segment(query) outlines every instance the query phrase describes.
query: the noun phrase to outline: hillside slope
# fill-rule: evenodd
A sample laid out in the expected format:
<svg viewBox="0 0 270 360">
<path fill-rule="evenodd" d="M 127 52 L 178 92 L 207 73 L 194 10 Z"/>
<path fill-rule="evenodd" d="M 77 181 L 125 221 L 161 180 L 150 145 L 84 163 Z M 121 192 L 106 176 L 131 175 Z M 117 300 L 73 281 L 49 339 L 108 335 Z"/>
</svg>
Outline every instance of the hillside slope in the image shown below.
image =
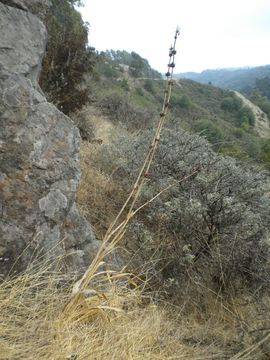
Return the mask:
<svg viewBox="0 0 270 360">
<path fill-rule="evenodd" d="M 261 79 L 265 77 L 270 77 L 270 65 L 261 66 L 252 68 L 226 69 L 205 70 L 200 73 L 190 72 L 186 73 L 182 73 L 175 75 L 179 78 L 185 78 L 200 82 L 201 83 L 208 84 L 210 81 L 213 85 L 221 87 L 240 91 L 245 88 L 254 88 L 256 84 L 256 79 Z"/>
<path fill-rule="evenodd" d="M 266 113 L 261 110 L 258 106 L 253 103 L 243 95 L 235 90 L 235 94 L 242 100 L 244 104 L 250 108 L 253 112 L 255 117 L 255 122 L 254 129 L 260 137 L 265 138 L 270 138 L 270 122 L 268 118 Z"/>
<path fill-rule="evenodd" d="M 223 89 L 210 85 L 201 84 L 187 79 L 176 80 L 170 102 L 171 106 L 170 119 L 168 125 L 178 123 L 183 128 L 191 132 L 200 134 L 211 142 L 214 150 L 244 160 L 250 160 L 260 164 L 268 164 L 268 134 L 269 120 L 267 116 L 259 121 L 258 113 L 262 114 L 256 107 L 256 113 L 250 102 L 245 101 L 230 90 Z M 151 127 L 158 113 L 163 96 L 164 80 L 156 78 L 148 78 L 142 75 L 135 77 L 129 73 L 128 66 L 124 70 L 116 63 L 109 60 L 99 65 L 99 76 L 96 82 L 93 78 L 89 83 L 89 91 L 93 94 L 92 103 L 102 114 L 110 117 L 115 124 L 121 122 L 130 132 Z"/>
</svg>

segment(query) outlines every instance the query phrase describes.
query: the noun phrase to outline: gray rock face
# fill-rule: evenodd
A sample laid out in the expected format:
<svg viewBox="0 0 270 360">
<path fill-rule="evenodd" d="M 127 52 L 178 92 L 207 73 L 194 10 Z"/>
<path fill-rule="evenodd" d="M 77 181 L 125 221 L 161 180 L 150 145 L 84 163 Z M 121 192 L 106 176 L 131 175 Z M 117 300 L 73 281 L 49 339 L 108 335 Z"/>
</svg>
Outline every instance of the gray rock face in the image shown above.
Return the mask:
<svg viewBox="0 0 270 360">
<path fill-rule="evenodd" d="M 37 15 L 42 18 L 45 14 L 47 9 L 50 4 L 50 0 L 0 0 L 1 3 L 21 10 L 33 12 L 32 13 Z"/>
<path fill-rule="evenodd" d="M 44 25 L 36 16 L 27 11 L 27 1 L 17 0 L 0 0 L 0 163 L 0 274 L 5 276 L 16 261 L 15 269 L 19 271 L 27 266 L 33 257 L 40 255 L 48 258 L 58 256 L 63 258 L 62 262 L 77 270 L 88 264 L 95 253 L 99 243 L 94 237 L 90 226 L 80 215 L 75 204 L 76 191 L 80 176 L 79 165 L 79 133 L 72 121 L 46 100 L 39 88 L 37 81 L 45 48 L 46 32 Z M 4 4 L 3 2 L 25 5 L 25 10 Z"/>
</svg>

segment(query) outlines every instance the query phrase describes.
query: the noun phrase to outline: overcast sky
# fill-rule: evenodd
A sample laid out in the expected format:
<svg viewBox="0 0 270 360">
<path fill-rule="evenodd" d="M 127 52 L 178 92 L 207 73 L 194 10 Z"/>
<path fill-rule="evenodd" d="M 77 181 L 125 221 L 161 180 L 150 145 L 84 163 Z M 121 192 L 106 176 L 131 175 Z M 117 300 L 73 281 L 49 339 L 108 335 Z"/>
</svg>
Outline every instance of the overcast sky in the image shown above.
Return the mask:
<svg viewBox="0 0 270 360">
<path fill-rule="evenodd" d="M 178 51 L 175 72 L 196 71 L 225 67 L 253 66 L 270 64 L 270 0 L 172 0 L 168 1 L 154 0 L 84 0 L 85 6 L 81 10 L 84 20 L 90 23 L 89 43 L 99 51 L 108 49 L 134 51 L 148 60 L 151 66 L 161 72 L 165 72 L 168 59 L 168 49 L 172 42 L 177 24 L 181 29 L 181 34 L 177 46 Z"/>
</svg>

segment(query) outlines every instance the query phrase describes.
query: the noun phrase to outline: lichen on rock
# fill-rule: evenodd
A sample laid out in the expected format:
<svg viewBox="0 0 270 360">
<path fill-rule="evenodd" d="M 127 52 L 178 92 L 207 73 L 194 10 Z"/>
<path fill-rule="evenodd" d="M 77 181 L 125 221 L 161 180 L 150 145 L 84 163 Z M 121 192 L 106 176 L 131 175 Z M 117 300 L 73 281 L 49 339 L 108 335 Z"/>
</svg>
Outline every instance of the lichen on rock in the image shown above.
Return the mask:
<svg viewBox="0 0 270 360">
<path fill-rule="evenodd" d="M 37 83 L 46 44 L 46 28 L 24 0 L 0 0 L 0 165 L 0 274 L 5 276 L 16 262 L 15 270 L 19 271 L 27 267 L 34 254 L 41 254 L 46 257 L 58 256 L 63 258 L 62 264 L 67 264 L 74 269 L 79 269 L 89 263 L 99 244 L 92 232 L 90 225 L 80 215 L 75 205 L 76 190 L 80 178 L 79 155 L 80 136 L 78 130 L 70 119 L 59 111 L 55 106 L 47 102 Z M 37 5 L 40 0 L 35 0 L 32 5 Z"/>
</svg>

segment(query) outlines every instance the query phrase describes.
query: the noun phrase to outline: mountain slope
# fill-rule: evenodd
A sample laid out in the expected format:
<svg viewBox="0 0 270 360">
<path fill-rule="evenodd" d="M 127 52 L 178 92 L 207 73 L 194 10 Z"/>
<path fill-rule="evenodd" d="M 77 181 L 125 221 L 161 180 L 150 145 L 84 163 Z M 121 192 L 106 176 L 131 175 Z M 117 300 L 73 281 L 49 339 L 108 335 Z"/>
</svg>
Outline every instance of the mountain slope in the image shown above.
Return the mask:
<svg viewBox="0 0 270 360">
<path fill-rule="evenodd" d="M 206 70 L 199 73 L 192 72 L 182 73 L 175 75 L 179 78 L 184 78 L 193 80 L 204 84 L 211 83 L 216 86 L 217 86 L 229 89 L 238 90 L 238 91 L 247 88 L 254 88 L 256 84 L 256 79 L 261 79 L 265 77 L 270 77 L 270 65 L 266 65 L 258 67 L 251 68 L 229 69 Z"/>
<path fill-rule="evenodd" d="M 268 154 L 268 145 L 264 147 L 269 135 L 269 120 L 266 115 L 262 115 L 257 107 L 254 113 L 254 106 L 233 92 L 210 85 L 203 84 L 187 79 L 175 80 L 175 84 L 170 101 L 171 106 L 169 126 L 178 123 L 182 128 L 205 137 L 212 145 L 214 150 L 244 160 L 251 160 L 261 164 L 269 157 L 265 155 L 265 150 Z M 89 82 L 90 92 L 95 95 L 92 100 L 92 104 L 115 123 L 122 123 L 130 131 L 137 131 L 147 128 L 151 128 L 158 115 L 164 92 L 164 80 L 156 78 L 136 77 L 126 69 L 122 71 L 117 62 L 108 60 L 99 65 L 99 80 Z M 258 116 L 259 112 L 262 119 Z"/>
<path fill-rule="evenodd" d="M 250 108 L 253 112 L 255 117 L 255 122 L 254 129 L 260 137 L 265 138 L 270 138 L 270 122 L 268 118 L 267 119 L 267 114 L 261 110 L 258 106 L 253 103 L 243 95 L 235 90 L 235 94 L 242 100 L 244 104 Z"/>
</svg>

